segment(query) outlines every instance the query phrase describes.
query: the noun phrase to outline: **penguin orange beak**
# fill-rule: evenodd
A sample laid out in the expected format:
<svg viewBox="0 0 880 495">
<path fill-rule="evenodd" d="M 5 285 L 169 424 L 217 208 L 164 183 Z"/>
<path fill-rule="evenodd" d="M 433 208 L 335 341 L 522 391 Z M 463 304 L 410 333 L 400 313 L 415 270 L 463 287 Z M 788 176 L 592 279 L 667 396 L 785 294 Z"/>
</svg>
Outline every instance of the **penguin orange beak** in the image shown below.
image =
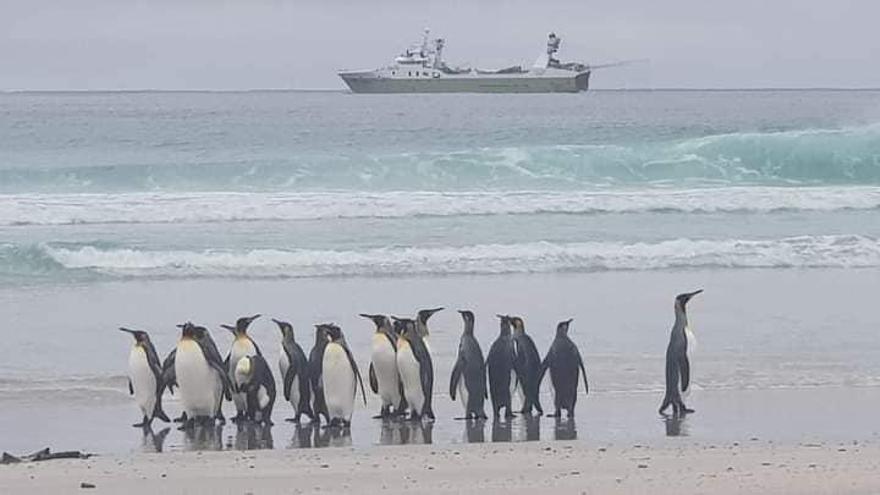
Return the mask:
<svg viewBox="0 0 880 495">
<path fill-rule="evenodd" d="M 229 331 L 234 334 L 236 333 L 236 328 L 233 326 L 228 325 L 224 324 L 221 324 L 220 326 L 225 329 Z"/>
</svg>

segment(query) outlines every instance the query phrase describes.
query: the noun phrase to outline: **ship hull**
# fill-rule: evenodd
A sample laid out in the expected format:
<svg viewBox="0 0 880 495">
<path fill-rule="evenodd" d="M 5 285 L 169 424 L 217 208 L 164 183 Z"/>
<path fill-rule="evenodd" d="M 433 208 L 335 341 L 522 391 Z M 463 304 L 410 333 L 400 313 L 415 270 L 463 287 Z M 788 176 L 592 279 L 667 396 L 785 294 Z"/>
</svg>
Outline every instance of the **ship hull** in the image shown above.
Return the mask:
<svg viewBox="0 0 880 495">
<path fill-rule="evenodd" d="M 562 76 L 538 76 L 526 75 L 514 76 L 494 75 L 450 76 L 427 78 L 404 78 L 384 77 L 371 72 L 351 72 L 338 74 L 354 93 L 371 93 L 375 94 L 392 93 L 574 93 L 588 90 L 590 71 Z"/>
</svg>

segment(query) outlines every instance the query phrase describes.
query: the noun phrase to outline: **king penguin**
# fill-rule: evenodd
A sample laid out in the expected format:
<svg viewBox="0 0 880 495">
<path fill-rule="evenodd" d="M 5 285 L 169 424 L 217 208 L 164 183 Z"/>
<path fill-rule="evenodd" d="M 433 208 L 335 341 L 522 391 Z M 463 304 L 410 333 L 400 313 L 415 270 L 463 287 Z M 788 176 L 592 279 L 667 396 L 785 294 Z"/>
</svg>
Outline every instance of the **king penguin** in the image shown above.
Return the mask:
<svg viewBox="0 0 880 495">
<path fill-rule="evenodd" d="M 149 428 L 154 418 L 158 418 L 166 423 L 170 421 L 162 407 L 162 395 L 165 387 L 162 375 L 162 370 L 157 354 L 148 334 L 144 331 L 122 328 L 118 330 L 131 334 L 135 340 L 129 355 L 129 378 L 128 385 L 130 393 L 135 396 L 136 401 L 143 414 L 142 422 L 132 425 L 136 427 Z"/>
<path fill-rule="evenodd" d="M 391 320 L 385 315 L 360 314 L 360 316 L 371 320 L 376 325 L 371 341 L 371 361 L 368 375 L 371 390 L 380 397 L 382 403 L 379 415 L 375 418 L 387 418 L 401 413 L 406 410 L 397 364 L 397 340 L 398 336 L 392 326 Z"/>
<path fill-rule="evenodd" d="M 497 315 L 500 320 L 500 331 L 498 336 L 491 346 L 487 358 L 489 388 L 492 404 L 494 417 L 498 418 L 502 409 L 505 409 L 505 418 L 513 418 L 512 403 L 512 393 L 516 380 L 514 363 L 515 359 L 514 343 L 511 332 L 510 317 L 503 315 Z"/>
<path fill-rule="evenodd" d="M 484 401 L 487 397 L 486 370 L 486 365 L 480 345 L 474 335 L 474 313 L 466 310 L 460 310 L 464 326 L 458 351 L 458 355 L 451 374 L 450 383 L 450 394 L 452 401 L 456 400 L 457 393 L 464 409 L 464 419 L 485 419 Z"/>
<path fill-rule="evenodd" d="M 674 307 L 675 317 L 666 354 L 666 366 L 665 370 L 666 388 L 665 396 L 659 411 L 662 416 L 671 404 L 676 416 L 694 412 L 694 410 L 687 407 L 683 401 L 682 395 L 687 395 L 690 389 L 690 359 L 696 343 L 692 332 L 689 327 L 686 307 L 691 298 L 704 291 L 702 289 L 693 292 L 680 294 L 675 298 Z"/>
<path fill-rule="evenodd" d="M 206 328 L 188 323 L 182 325 L 181 337 L 177 345 L 174 362 L 175 374 L 178 383 L 180 400 L 187 417 L 186 427 L 192 426 L 196 421 L 207 422 L 216 418 L 224 422 L 221 408 L 224 395 L 228 396 L 232 387 L 227 371 L 214 342 Z"/>
<path fill-rule="evenodd" d="M 327 409 L 322 379 L 323 359 L 325 350 L 329 337 L 324 326 L 320 325 L 316 325 L 315 330 L 315 343 L 309 355 L 308 375 L 312 392 L 314 421 L 320 424 L 320 416 L 324 416 L 325 421 L 329 423 L 330 419 Z"/>
<path fill-rule="evenodd" d="M 417 420 L 426 417 L 432 420 L 435 419 L 432 407 L 432 401 L 434 374 L 432 357 L 414 320 L 394 318 L 401 322 L 402 333 L 398 336 L 397 347 L 397 364 L 404 391 L 405 398 L 411 410 L 411 420 Z"/>
<path fill-rule="evenodd" d="M 523 398 L 521 413 L 530 414 L 534 408 L 540 416 L 544 413 L 540 403 L 540 383 L 541 361 L 540 355 L 531 337 L 526 333 L 523 320 L 519 317 L 509 317 L 513 328 L 513 338 L 515 346 L 515 366 L 517 377 Z"/>
<path fill-rule="evenodd" d="M 282 336 L 279 360 L 279 367 L 282 379 L 284 397 L 293 407 L 295 414 L 291 421 L 295 423 L 299 422 L 302 415 L 308 416 L 310 420 L 314 419 L 311 403 L 311 386 L 308 371 L 308 361 L 303 350 L 295 340 L 294 330 L 291 324 L 287 322 L 274 319 L 272 321 L 278 326 Z"/>
<path fill-rule="evenodd" d="M 572 320 L 570 319 L 558 323 L 555 337 L 542 364 L 539 381 L 542 381 L 544 375 L 549 368 L 551 381 L 553 387 L 555 411 L 550 417 L 561 417 L 561 410 L 566 410 L 569 419 L 574 417 L 579 377 L 579 370 L 583 376 L 586 395 L 590 392 L 582 357 L 577 346 L 568 335 L 569 328 Z"/>
<path fill-rule="evenodd" d="M 429 339 L 430 333 L 428 325 L 428 320 L 436 313 L 443 310 L 443 306 L 438 308 L 430 309 L 425 309 L 418 311 L 416 321 L 416 328 L 422 339 L 429 354 L 431 351 Z"/>
<path fill-rule="evenodd" d="M 324 351 L 322 362 L 322 380 L 323 388 L 330 426 L 346 428 L 350 426 L 358 384 L 361 391 L 364 403 L 366 406 L 366 396 L 361 376 L 355 360 L 347 345 L 341 329 L 333 324 L 323 324 L 324 329 L 329 340 Z"/>
<path fill-rule="evenodd" d="M 245 357 L 255 355 L 263 356 L 260 349 L 248 334 L 248 328 L 253 321 L 260 317 L 259 314 L 252 316 L 239 318 L 234 326 L 224 324 L 220 326 L 233 334 L 233 341 L 229 352 L 225 361 L 228 372 L 233 384 L 233 388 L 236 389 L 238 384 L 235 381 L 235 372 L 238 361 Z M 247 409 L 246 397 L 243 393 L 233 392 L 232 396 L 236 407 L 237 414 L 231 421 L 236 422 L 243 417 Z"/>
<path fill-rule="evenodd" d="M 276 397 L 276 390 L 274 377 L 265 359 L 260 354 L 245 356 L 238 361 L 234 374 L 234 381 L 238 393 L 244 394 L 246 401 L 246 409 L 244 418 L 257 423 L 262 423 L 268 426 L 272 426 L 271 416 Z"/>
</svg>

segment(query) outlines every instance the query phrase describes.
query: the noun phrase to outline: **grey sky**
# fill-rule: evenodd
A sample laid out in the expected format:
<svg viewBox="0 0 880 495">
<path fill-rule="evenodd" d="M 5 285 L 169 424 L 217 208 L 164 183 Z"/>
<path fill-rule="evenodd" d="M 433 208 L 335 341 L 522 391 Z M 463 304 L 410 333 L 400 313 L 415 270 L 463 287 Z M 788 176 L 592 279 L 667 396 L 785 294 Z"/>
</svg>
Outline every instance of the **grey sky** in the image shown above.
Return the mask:
<svg viewBox="0 0 880 495">
<path fill-rule="evenodd" d="M 880 0 L 757 0 L 719 1 L 708 0 L 524 1 L 363 1 L 71 0 L 0 0 L 0 89 L 160 89 L 343 88 L 334 71 L 341 68 L 370 68 L 387 64 L 405 45 L 418 40 L 424 27 L 447 39 L 446 59 L 452 64 L 465 63 L 487 67 L 531 62 L 542 49 L 547 32 L 554 30 L 564 38 L 560 58 L 594 63 L 645 57 L 651 62 L 595 74 L 593 87 L 880 87 L 880 37 L 877 33 Z"/>
</svg>

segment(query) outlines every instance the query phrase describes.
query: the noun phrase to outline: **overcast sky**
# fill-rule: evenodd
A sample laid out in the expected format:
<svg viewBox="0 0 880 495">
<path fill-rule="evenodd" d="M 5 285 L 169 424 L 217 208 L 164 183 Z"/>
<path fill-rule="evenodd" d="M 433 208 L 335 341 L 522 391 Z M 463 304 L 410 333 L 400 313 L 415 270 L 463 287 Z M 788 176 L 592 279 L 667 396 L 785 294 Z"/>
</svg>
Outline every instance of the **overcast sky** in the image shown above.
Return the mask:
<svg viewBox="0 0 880 495">
<path fill-rule="evenodd" d="M 339 69 L 372 68 L 386 64 L 409 43 L 419 40 L 424 27 L 447 39 L 446 59 L 452 65 L 465 63 L 488 68 L 532 62 L 543 48 L 548 31 L 554 30 L 564 39 L 559 59 L 597 63 L 625 59 L 649 59 L 630 67 L 605 70 L 594 75 L 593 86 L 606 88 L 639 87 L 716 88 L 745 87 L 880 87 L 880 0 L 611 0 L 526 1 L 312 0 L 307 1 L 259 0 L 0 0 L 0 89 L 176 89 L 343 88 L 335 73 Z"/>
</svg>

